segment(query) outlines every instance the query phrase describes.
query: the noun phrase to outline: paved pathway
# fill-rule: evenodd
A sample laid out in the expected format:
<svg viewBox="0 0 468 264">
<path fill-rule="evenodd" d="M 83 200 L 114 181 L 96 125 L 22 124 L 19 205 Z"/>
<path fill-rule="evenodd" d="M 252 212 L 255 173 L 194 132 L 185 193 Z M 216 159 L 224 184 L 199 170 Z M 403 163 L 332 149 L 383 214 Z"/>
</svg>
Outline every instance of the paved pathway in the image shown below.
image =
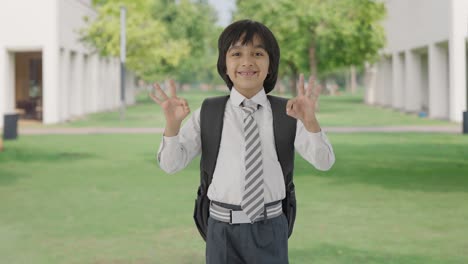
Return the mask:
<svg viewBox="0 0 468 264">
<path fill-rule="evenodd" d="M 114 127 L 102 128 L 98 127 L 76 128 L 23 128 L 19 127 L 19 135 L 31 135 L 54 134 L 70 134 L 68 135 L 77 134 L 156 134 L 164 132 L 164 128 L 122 128 Z M 386 132 L 418 132 L 441 133 L 445 133 L 458 134 L 462 133 L 461 125 L 459 126 L 396 126 L 374 127 L 323 127 L 324 131 L 334 133 L 341 133 Z"/>
</svg>

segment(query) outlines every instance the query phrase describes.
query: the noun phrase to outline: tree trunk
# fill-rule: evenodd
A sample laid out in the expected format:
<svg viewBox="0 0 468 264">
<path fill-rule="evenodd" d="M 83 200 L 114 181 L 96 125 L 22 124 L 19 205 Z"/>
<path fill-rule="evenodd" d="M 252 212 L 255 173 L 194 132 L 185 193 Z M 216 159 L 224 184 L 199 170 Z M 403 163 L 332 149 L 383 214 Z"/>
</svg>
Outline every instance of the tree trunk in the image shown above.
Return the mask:
<svg viewBox="0 0 468 264">
<path fill-rule="evenodd" d="M 318 60 L 317 62 L 316 52 L 315 41 L 312 41 L 310 46 L 309 49 L 309 59 L 310 71 L 311 75 L 317 78 L 317 68 Z"/>
<path fill-rule="evenodd" d="M 352 65 L 351 68 L 351 94 L 355 94 L 357 90 L 357 84 L 356 73 L 356 69 L 354 65 Z"/>
<path fill-rule="evenodd" d="M 351 93 L 351 74 L 350 70 L 346 70 L 345 85 L 345 90 L 347 93 Z"/>
<path fill-rule="evenodd" d="M 316 85 L 318 81 L 317 76 L 318 68 L 317 70 L 318 60 L 316 56 L 316 47 L 315 40 L 312 40 L 310 45 L 309 48 L 309 59 L 310 71 L 311 75 L 315 77 L 316 79 Z M 318 112 L 319 112 L 320 108 L 319 107 L 319 101 L 317 101 L 315 107 L 315 111 Z"/>
<path fill-rule="evenodd" d="M 291 74 L 289 82 L 290 90 L 293 98 L 297 96 L 297 85 L 296 80 L 298 75 L 298 71 L 294 64 L 290 62 L 288 65 L 291 71 Z"/>
</svg>

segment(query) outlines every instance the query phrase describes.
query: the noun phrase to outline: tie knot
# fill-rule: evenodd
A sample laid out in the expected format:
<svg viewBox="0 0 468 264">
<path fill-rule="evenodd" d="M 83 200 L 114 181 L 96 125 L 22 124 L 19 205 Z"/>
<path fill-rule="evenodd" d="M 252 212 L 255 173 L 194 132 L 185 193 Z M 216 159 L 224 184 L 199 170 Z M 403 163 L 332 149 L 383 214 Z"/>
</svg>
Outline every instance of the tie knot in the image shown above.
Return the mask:
<svg viewBox="0 0 468 264">
<path fill-rule="evenodd" d="M 247 99 L 245 99 L 242 103 L 242 108 L 245 113 L 249 115 L 253 114 L 258 108 L 258 104 L 257 104 L 251 100 Z"/>
</svg>

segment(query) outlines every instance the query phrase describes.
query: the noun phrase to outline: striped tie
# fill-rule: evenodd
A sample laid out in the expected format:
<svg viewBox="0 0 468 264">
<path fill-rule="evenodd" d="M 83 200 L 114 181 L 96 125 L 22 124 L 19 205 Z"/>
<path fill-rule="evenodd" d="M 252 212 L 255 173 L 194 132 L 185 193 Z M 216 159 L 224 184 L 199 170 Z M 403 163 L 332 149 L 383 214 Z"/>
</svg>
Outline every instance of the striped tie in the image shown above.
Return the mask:
<svg viewBox="0 0 468 264">
<path fill-rule="evenodd" d="M 244 121 L 245 154 L 245 167 L 246 171 L 245 178 L 245 187 L 241 206 L 244 211 L 252 222 L 264 211 L 264 198 L 263 175 L 262 152 L 259 133 L 257 125 L 252 114 L 257 110 L 257 105 L 249 99 L 244 100 L 242 108 L 245 114 Z"/>
</svg>

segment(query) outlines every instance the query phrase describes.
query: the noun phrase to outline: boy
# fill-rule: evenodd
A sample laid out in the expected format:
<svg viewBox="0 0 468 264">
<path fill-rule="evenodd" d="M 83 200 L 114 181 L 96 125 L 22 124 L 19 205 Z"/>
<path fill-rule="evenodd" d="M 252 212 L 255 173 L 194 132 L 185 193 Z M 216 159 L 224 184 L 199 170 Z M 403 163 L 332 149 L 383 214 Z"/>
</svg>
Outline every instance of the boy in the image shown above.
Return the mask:
<svg viewBox="0 0 468 264">
<path fill-rule="evenodd" d="M 281 113 L 292 122 L 296 133 L 291 136 L 285 135 L 275 135 L 278 123 L 277 105 L 278 100 L 266 95 L 273 89 L 277 79 L 280 53 L 278 45 L 271 31 L 261 23 L 249 20 L 242 20 L 233 23 L 222 32 L 218 42 L 219 54 L 217 67 L 218 71 L 230 90 L 230 95 L 225 104 L 221 137 L 213 174 L 207 193 L 210 203 L 206 240 L 206 263 L 212 264 L 233 263 L 288 263 L 288 220 L 283 213 L 281 201 L 286 198 L 286 192 L 284 172 L 280 157 L 284 153 L 277 153 L 279 142 L 291 142 L 289 147 L 297 152 L 319 170 L 329 170 L 333 164 L 335 159 L 332 148 L 325 134 L 321 129 L 315 115 L 315 107 L 320 91 L 320 87 L 315 88 L 313 78 L 309 79 L 308 89 L 304 90 L 304 76 L 299 77 L 298 96 L 281 104 Z M 181 129 L 181 121 L 191 113 L 187 101 L 177 96 L 174 82 L 170 81 L 170 97 L 163 92 L 157 83 L 154 87 L 159 96 L 150 94 L 151 98 L 163 108 L 166 120 L 166 125 L 158 156 L 160 167 L 169 174 L 183 169 L 197 155 L 204 153 L 200 122 L 204 117 L 198 108 Z M 286 126 L 286 122 L 278 126 Z"/>
</svg>

